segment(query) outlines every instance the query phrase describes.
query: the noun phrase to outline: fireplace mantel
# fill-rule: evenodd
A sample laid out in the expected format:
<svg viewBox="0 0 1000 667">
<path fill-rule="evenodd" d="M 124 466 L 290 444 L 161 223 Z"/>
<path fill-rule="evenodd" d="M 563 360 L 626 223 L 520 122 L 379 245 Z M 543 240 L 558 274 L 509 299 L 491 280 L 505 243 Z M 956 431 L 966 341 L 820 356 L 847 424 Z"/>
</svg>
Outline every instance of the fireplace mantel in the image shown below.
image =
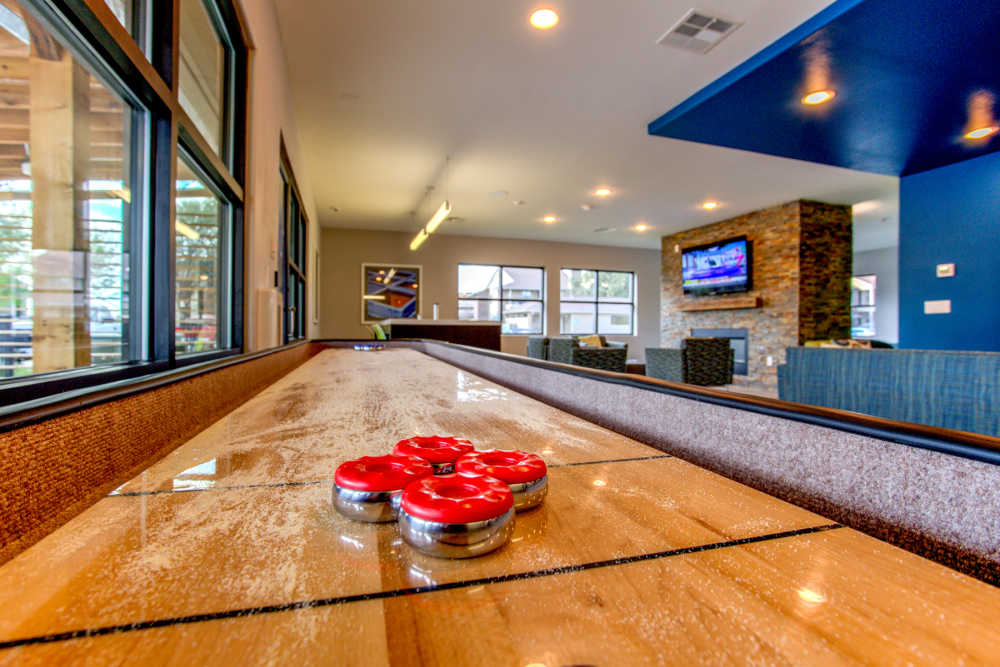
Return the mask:
<svg viewBox="0 0 1000 667">
<path fill-rule="evenodd" d="M 759 296 L 744 296 L 739 297 L 720 299 L 714 299 L 714 298 L 685 303 L 677 307 L 676 310 L 684 312 L 748 309 L 761 308 L 763 305 L 763 298 Z"/>
</svg>

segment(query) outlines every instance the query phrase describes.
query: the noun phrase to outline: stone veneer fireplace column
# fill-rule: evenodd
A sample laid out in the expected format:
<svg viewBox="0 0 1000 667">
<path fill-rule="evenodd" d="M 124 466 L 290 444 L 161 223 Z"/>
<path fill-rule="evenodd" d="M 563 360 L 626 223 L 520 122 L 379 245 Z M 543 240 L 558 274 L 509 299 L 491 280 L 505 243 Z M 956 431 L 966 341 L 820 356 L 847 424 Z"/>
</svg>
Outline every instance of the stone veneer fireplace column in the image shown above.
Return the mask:
<svg viewBox="0 0 1000 667">
<path fill-rule="evenodd" d="M 734 377 L 734 383 L 777 393 L 776 365 L 784 363 L 786 347 L 801 345 L 807 340 L 850 337 L 850 281 L 852 266 L 852 217 L 850 207 L 809 201 L 795 201 L 662 238 L 661 302 L 661 347 L 676 347 L 695 330 L 714 329 L 746 329 L 748 333 L 747 374 Z M 680 250 L 743 235 L 753 244 L 753 290 L 746 296 L 759 297 L 762 306 L 689 312 L 679 310 L 685 306 L 722 304 L 734 295 L 692 297 L 682 295 Z"/>
</svg>

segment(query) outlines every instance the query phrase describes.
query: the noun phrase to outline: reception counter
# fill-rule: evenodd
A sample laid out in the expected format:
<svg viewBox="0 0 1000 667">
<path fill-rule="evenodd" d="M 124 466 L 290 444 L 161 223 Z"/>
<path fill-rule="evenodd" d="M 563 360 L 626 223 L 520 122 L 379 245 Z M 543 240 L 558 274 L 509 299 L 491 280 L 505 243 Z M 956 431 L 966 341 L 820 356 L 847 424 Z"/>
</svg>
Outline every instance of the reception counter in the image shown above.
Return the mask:
<svg viewBox="0 0 1000 667">
<path fill-rule="evenodd" d="M 501 324 L 497 322 L 482 321 L 407 319 L 396 318 L 382 321 L 381 325 L 391 339 L 413 339 L 436 340 L 496 351 L 501 351 Z"/>
</svg>

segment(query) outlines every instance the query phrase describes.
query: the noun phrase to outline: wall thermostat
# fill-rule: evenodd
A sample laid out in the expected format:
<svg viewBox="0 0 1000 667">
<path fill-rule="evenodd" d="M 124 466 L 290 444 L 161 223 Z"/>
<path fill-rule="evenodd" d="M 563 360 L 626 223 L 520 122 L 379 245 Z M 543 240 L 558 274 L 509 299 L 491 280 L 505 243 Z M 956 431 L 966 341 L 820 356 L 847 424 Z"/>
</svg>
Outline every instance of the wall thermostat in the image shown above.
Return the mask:
<svg viewBox="0 0 1000 667">
<path fill-rule="evenodd" d="M 938 264 L 936 267 L 936 274 L 938 278 L 955 277 L 955 263 L 948 263 L 946 264 Z"/>
<path fill-rule="evenodd" d="M 933 300 L 924 302 L 924 314 L 950 314 L 952 309 L 951 308 L 951 300 Z"/>
</svg>

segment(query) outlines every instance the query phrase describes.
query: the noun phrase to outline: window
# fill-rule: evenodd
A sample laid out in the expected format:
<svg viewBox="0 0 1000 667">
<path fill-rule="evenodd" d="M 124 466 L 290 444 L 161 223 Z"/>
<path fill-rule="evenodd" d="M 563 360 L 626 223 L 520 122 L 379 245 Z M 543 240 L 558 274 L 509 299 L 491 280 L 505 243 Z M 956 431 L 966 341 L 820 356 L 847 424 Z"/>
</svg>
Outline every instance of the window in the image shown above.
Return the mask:
<svg viewBox="0 0 1000 667">
<path fill-rule="evenodd" d="M 81 59 L 64 40 L 47 32 L 24 7 L 13 1 L 0 6 L 0 41 L 8 67 L 4 75 L 7 98 L 3 113 L 5 138 L 0 169 L 0 379 L 131 361 L 141 356 L 141 347 L 130 331 L 140 299 L 131 279 L 132 243 L 143 221 L 135 214 L 142 195 L 133 178 L 145 158 L 140 149 L 144 110 L 107 82 L 102 70 Z"/>
<path fill-rule="evenodd" d="M 74 3 L 5 0 L 0 6 L 0 47 L 4 61 L 3 149 L 0 153 L 0 405 L 58 397 L 62 392 L 101 385 L 241 352 L 242 338 L 244 121 L 247 53 L 233 0 L 181 0 L 181 20 L 174 22 L 173 4 L 132 0 Z M 157 32 L 153 43 L 144 27 L 155 20 Z M 175 56 L 185 65 L 174 73 Z M 182 91 L 174 92 L 173 75 Z"/>
<path fill-rule="evenodd" d="M 229 114 L 228 105 L 231 55 L 230 50 L 217 26 L 218 22 L 204 0 L 180 0 L 180 48 L 179 71 L 179 97 L 181 104 L 210 147 L 228 163 L 226 126 Z"/>
<path fill-rule="evenodd" d="M 306 334 L 307 310 L 306 282 L 307 220 L 301 206 L 301 200 L 293 177 L 288 159 L 282 143 L 282 164 L 280 169 L 284 195 L 284 202 L 281 227 L 279 235 L 284 261 L 283 287 L 285 320 L 284 325 L 284 340 L 287 342 L 304 338 Z"/>
<path fill-rule="evenodd" d="M 596 334 L 632 336 L 635 332 L 635 278 L 632 272 L 563 268 L 560 273 L 560 333 L 578 335 Z"/>
<path fill-rule="evenodd" d="M 877 275 L 865 275 L 852 277 L 851 300 L 851 314 L 852 318 L 851 333 L 852 338 L 868 338 L 876 336 L 875 317 L 875 302 L 877 279 Z"/>
<path fill-rule="evenodd" d="M 191 159 L 181 151 L 177 166 L 175 240 L 176 253 L 175 322 L 175 343 L 177 356 L 228 347 L 228 327 L 231 242 L 228 207 L 203 178 L 197 175 Z"/>
<path fill-rule="evenodd" d="M 502 322 L 502 333 L 512 335 L 542 334 L 543 330 L 544 314 L 544 272 L 543 268 L 485 265 L 459 264 L 459 291 L 458 311 L 460 320 L 482 320 Z"/>
</svg>

